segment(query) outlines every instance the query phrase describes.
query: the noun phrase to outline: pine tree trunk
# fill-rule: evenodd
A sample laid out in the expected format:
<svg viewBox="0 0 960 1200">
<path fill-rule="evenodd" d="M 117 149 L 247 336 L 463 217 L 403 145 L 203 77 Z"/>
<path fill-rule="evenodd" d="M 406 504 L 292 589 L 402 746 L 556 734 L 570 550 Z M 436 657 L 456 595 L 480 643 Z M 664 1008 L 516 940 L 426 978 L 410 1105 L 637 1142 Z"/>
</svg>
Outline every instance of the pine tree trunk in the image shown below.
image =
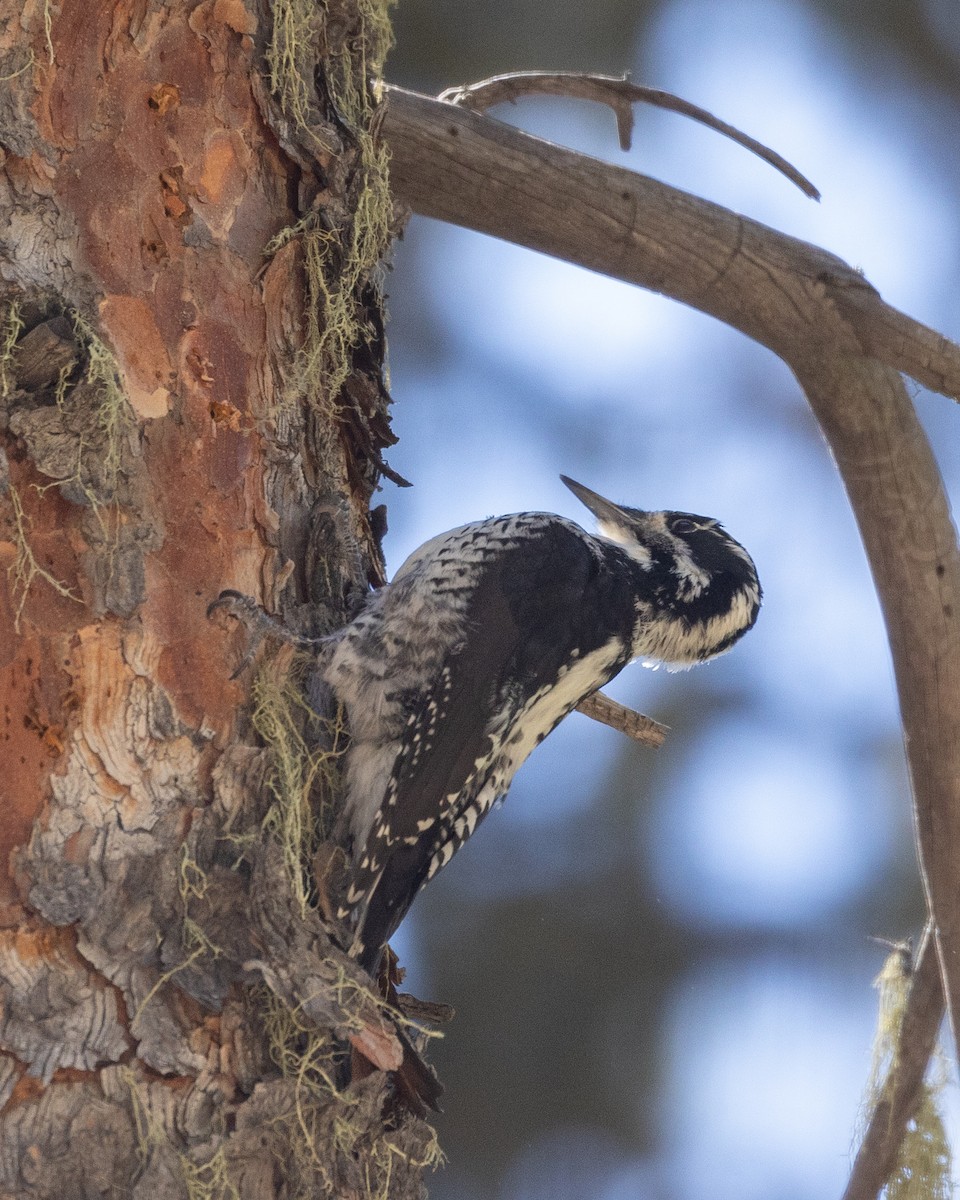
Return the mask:
<svg viewBox="0 0 960 1200">
<path fill-rule="evenodd" d="M 0 1196 L 268 1197 L 420 1195 L 422 1169 L 437 1152 L 430 1127 L 401 1111 L 385 1133 L 386 1072 L 350 1082 L 342 1047 L 351 1041 L 382 1067 L 397 1065 L 398 1039 L 361 973 L 327 938 L 310 861 L 329 831 L 341 734 L 290 648 L 271 648 L 232 681 L 244 645 L 206 607 L 223 587 L 248 593 L 291 625 L 314 634 L 343 620 L 350 597 L 382 575 L 375 521 L 367 511 L 389 435 L 377 269 L 393 223 L 372 89 L 387 43 L 386 0 L 207 0 L 166 4 L 156 0 L 2 0 L 0 7 L 0 258 L 3 283 L 0 370 L 0 689 L 2 693 L 2 899 L 0 938 Z"/>
</svg>

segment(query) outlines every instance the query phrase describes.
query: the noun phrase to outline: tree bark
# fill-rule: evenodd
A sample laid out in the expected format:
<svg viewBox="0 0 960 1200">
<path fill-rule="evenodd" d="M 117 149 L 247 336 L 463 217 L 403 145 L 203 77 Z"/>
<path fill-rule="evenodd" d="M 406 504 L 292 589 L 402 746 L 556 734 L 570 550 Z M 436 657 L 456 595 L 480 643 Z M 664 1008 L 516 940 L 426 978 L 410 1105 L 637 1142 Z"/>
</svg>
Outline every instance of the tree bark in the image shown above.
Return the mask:
<svg viewBox="0 0 960 1200">
<path fill-rule="evenodd" d="M 368 0 L 315 5 L 307 0 L 92 3 L 3 0 L 0 40 L 0 271 L 3 281 L 0 357 L 0 677 L 4 750 L 0 954 L 0 1196 L 419 1196 L 423 1167 L 437 1155 L 431 1128 L 403 1111 L 384 1129 L 385 1071 L 348 1083 L 343 1048 L 351 1042 L 382 1068 L 397 1066 L 402 1051 L 394 1025 L 358 968 L 332 944 L 316 910 L 308 858 L 326 835 L 340 739 L 287 652 L 231 681 L 238 650 L 205 610 L 222 587 L 241 589 L 310 632 L 343 620 L 349 596 L 382 579 L 381 555 L 368 507 L 390 441 L 379 292 L 373 278 L 392 223 L 383 156 L 371 134 L 378 111 L 366 74 L 377 72 L 387 45 L 386 5 Z"/>
</svg>

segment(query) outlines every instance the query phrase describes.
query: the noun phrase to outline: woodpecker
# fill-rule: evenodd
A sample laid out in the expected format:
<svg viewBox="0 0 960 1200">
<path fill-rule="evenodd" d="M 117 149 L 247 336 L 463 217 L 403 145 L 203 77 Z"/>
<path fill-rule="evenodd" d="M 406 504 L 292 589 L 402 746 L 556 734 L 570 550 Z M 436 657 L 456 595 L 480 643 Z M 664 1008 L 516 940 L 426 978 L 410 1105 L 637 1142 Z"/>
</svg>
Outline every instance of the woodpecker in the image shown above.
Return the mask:
<svg viewBox="0 0 960 1200">
<path fill-rule="evenodd" d="M 351 742 L 345 765 L 346 809 L 353 860 L 341 916 L 352 932 L 351 952 L 368 971 L 376 972 L 384 948 L 422 887 L 444 867 L 506 793 L 518 768 L 533 750 L 581 700 L 613 678 L 629 661 L 648 658 L 680 669 L 724 653 L 756 622 L 762 593 L 752 558 L 714 519 L 684 512 L 641 510 L 620 506 L 562 475 L 563 482 L 597 518 L 596 536 L 557 514 L 526 512 L 467 524 L 437 536 L 413 552 L 393 578 L 332 641 L 322 674 L 347 713 Z"/>
</svg>

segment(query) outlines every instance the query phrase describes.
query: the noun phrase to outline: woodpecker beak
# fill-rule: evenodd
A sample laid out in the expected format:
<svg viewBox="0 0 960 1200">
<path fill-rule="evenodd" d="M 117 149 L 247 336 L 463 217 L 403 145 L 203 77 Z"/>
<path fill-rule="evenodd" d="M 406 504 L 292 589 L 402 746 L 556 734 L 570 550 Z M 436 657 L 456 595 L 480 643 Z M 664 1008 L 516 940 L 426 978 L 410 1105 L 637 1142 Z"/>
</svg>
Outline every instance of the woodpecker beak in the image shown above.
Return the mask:
<svg viewBox="0 0 960 1200">
<path fill-rule="evenodd" d="M 595 516 L 599 523 L 622 527 L 629 524 L 629 519 L 622 508 L 608 500 L 586 487 L 561 474 L 560 479 L 568 488 Z"/>
</svg>

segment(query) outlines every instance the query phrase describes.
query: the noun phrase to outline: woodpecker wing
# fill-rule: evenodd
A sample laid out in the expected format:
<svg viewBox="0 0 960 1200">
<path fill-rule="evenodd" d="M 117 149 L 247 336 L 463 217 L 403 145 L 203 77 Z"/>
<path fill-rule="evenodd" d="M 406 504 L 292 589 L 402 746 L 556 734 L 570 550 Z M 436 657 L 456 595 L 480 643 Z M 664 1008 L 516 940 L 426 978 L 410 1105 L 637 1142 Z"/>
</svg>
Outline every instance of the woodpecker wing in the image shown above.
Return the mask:
<svg viewBox="0 0 960 1200">
<path fill-rule="evenodd" d="M 621 572 L 611 571 L 605 562 L 608 552 L 571 522 L 532 513 L 529 523 L 516 529 L 511 543 L 497 543 L 465 582 L 452 580 L 448 586 L 465 589 L 466 633 L 445 660 L 431 690 L 408 697 L 406 726 L 386 795 L 356 869 L 350 899 L 358 905 L 361 961 L 374 967 L 381 948 L 399 924 L 420 888 L 448 861 L 507 790 L 514 773 L 535 745 L 587 694 L 607 681 L 629 660 L 634 610 L 633 591 Z"/>
</svg>

